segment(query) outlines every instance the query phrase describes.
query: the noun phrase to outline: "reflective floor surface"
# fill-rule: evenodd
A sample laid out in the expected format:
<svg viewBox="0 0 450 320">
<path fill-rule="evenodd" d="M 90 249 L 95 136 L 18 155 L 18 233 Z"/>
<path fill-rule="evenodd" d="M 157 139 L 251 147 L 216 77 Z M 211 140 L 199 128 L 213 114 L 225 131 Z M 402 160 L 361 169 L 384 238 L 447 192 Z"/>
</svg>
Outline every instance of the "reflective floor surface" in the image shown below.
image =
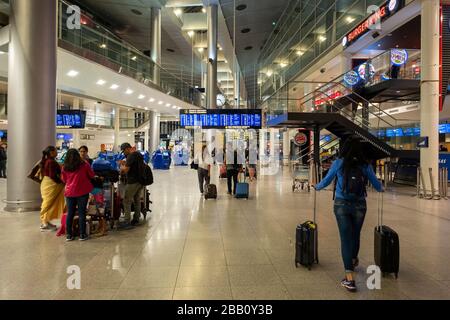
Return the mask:
<svg viewBox="0 0 450 320">
<path fill-rule="evenodd" d="M 154 204 L 151 219 L 145 224 L 133 230 L 110 232 L 108 236 L 83 242 L 67 243 L 53 233 L 40 233 L 39 228 L 39 213 L 20 214 L 0 213 L 0 299 L 265 299 L 269 300 L 290 299 L 450 299 L 450 202 L 419 200 L 411 196 L 412 189 L 400 188 L 385 195 L 385 223 L 399 232 L 401 244 L 401 262 L 399 279 L 388 277 L 382 279 L 381 290 L 368 290 L 366 283 L 368 276 L 365 269 L 373 263 L 373 232 L 377 219 L 377 195 L 370 191 L 368 199 L 368 213 L 363 231 L 360 257 L 361 263 L 357 277 L 358 293 L 347 293 L 339 284 L 343 274 L 338 233 L 332 209 L 332 191 L 323 191 L 318 194 L 319 251 L 320 263 L 310 271 L 294 267 L 294 239 L 296 224 L 312 218 L 313 194 L 292 192 L 289 170 L 274 176 L 266 176 L 251 184 L 251 200 L 236 200 L 226 194 L 226 181 L 216 179 L 220 196 L 218 200 L 203 201 L 198 189 L 196 172 L 185 168 L 175 168 L 168 171 L 155 171 L 155 185 L 151 187 Z M 81 269 L 81 290 L 68 290 L 67 285 L 67 268 L 74 265 Z M 0 183 L 0 198 L 5 199 L 6 181 Z"/>
</svg>

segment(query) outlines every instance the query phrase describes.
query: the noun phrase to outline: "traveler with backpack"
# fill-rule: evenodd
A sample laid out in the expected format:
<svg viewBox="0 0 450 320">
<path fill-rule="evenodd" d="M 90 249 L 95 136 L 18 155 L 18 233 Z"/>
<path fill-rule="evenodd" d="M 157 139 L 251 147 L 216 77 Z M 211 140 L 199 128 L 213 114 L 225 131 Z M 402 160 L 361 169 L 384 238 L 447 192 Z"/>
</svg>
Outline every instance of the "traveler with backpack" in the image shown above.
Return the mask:
<svg viewBox="0 0 450 320">
<path fill-rule="evenodd" d="M 138 225 L 140 221 L 141 207 L 141 200 L 143 192 L 146 186 L 153 184 L 153 175 L 149 166 L 144 162 L 144 158 L 139 151 L 134 151 L 133 153 L 132 146 L 128 143 L 124 143 L 121 147 L 122 152 L 126 156 L 126 160 L 123 160 L 120 168 L 120 172 L 123 177 L 122 182 L 125 183 L 124 199 L 123 200 L 125 220 L 119 227 L 127 229 Z M 131 212 L 133 203 L 134 205 L 134 215 L 131 221 Z"/>
<path fill-rule="evenodd" d="M 384 192 L 383 187 L 376 177 L 372 167 L 367 161 L 364 155 L 361 142 L 357 139 L 349 138 L 345 143 L 342 149 L 340 158 L 333 162 L 328 174 L 320 183 L 315 186 L 316 190 L 320 191 L 332 183 L 336 178 L 335 187 L 335 195 L 334 212 L 337 220 L 341 241 L 341 251 L 345 269 L 345 279 L 341 280 L 341 285 L 351 292 L 357 291 L 354 276 L 354 272 L 359 263 L 358 257 L 360 246 L 360 235 L 367 210 L 366 197 L 366 187 L 368 180 L 378 192 Z"/>
<path fill-rule="evenodd" d="M 238 177 L 240 172 L 242 172 L 244 160 L 238 156 L 238 151 L 233 149 L 231 143 L 227 148 L 227 152 L 230 152 L 230 154 L 227 153 L 227 177 L 228 195 L 236 195 L 236 189 L 238 182 Z"/>
</svg>

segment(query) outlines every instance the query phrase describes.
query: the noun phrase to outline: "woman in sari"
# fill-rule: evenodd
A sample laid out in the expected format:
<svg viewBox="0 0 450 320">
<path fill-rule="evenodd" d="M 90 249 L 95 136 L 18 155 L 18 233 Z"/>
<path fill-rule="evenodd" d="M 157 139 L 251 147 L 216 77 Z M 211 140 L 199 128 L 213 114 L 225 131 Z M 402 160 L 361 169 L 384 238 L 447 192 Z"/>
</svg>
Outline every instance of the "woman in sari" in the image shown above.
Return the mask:
<svg viewBox="0 0 450 320">
<path fill-rule="evenodd" d="M 57 227 L 51 223 L 51 221 L 60 218 L 63 212 L 65 206 L 64 189 L 64 185 L 61 179 L 61 166 L 56 162 L 57 152 L 56 148 L 52 146 L 48 146 L 43 152 L 42 160 L 40 164 L 42 177 L 43 177 L 41 185 L 41 195 L 43 200 L 40 214 L 41 222 L 41 226 L 40 228 L 42 232 L 52 231 L 56 231 Z"/>
</svg>

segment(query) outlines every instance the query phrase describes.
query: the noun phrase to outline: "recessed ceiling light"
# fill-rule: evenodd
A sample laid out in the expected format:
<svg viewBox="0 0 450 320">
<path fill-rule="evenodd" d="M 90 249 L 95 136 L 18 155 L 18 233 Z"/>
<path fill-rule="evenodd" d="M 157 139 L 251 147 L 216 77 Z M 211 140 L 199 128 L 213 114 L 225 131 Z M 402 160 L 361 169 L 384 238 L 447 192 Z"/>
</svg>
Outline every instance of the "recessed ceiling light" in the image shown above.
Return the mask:
<svg viewBox="0 0 450 320">
<path fill-rule="evenodd" d="M 127 89 L 125 93 L 128 95 L 132 95 L 130 94 L 134 93 L 134 91 L 130 89 Z"/>
<path fill-rule="evenodd" d="M 138 99 L 142 100 L 143 99 L 145 98 L 145 95 L 141 95 L 143 94 L 139 95 Z"/>
<path fill-rule="evenodd" d="M 98 80 L 96 84 L 102 86 L 106 84 L 106 81 L 101 79 L 99 80 Z"/>
<path fill-rule="evenodd" d="M 325 36 L 321 35 L 318 37 L 318 39 L 320 42 L 324 42 L 327 38 Z"/>
<path fill-rule="evenodd" d="M 150 102 L 154 102 L 156 100 L 154 98 L 150 98 L 149 101 Z"/>
<path fill-rule="evenodd" d="M 347 23 L 349 24 L 355 21 L 355 18 L 350 16 L 349 15 L 346 19 Z"/>
<path fill-rule="evenodd" d="M 67 76 L 72 77 L 76 77 L 79 73 L 78 71 L 74 70 L 70 70 L 67 74 Z"/>
<path fill-rule="evenodd" d="M 298 56 L 301 56 L 305 53 L 301 50 L 297 50 L 296 53 Z"/>
<path fill-rule="evenodd" d="M 107 45 L 106 44 L 102 44 L 101 43 L 100 48 L 105 49 L 107 48 Z"/>
<path fill-rule="evenodd" d="M 171 107 L 174 109 L 177 109 L 177 107 L 175 106 Z"/>
<path fill-rule="evenodd" d="M 171 105 L 172 104 L 168 103 L 167 102 L 166 107 L 170 107 Z"/>
<path fill-rule="evenodd" d="M 150 108 L 146 107 L 143 109 L 147 110 Z"/>
<path fill-rule="evenodd" d="M 4 55 L 6 53 L 4 51 L 0 51 L 0 55 Z"/>
<path fill-rule="evenodd" d="M 178 8 L 174 10 L 174 14 L 178 17 L 182 15 L 183 12 L 182 9 Z"/>
<path fill-rule="evenodd" d="M 204 48 L 198 48 L 198 50 L 200 53 L 204 52 Z"/>
<path fill-rule="evenodd" d="M 159 101 L 158 104 L 158 105 L 162 105 L 163 103 L 163 101 Z"/>
<path fill-rule="evenodd" d="M 188 36 L 192 38 L 195 34 L 195 32 L 191 30 L 192 31 L 189 31 L 187 32 Z"/>
<path fill-rule="evenodd" d="M 206 13 L 207 12 L 206 8 L 203 7 L 202 10 L 203 13 Z"/>
<path fill-rule="evenodd" d="M 119 88 L 119 85 L 115 84 L 114 84 L 112 85 L 111 85 L 110 89 L 115 90 Z"/>
<path fill-rule="evenodd" d="M 131 59 L 131 60 L 136 61 L 137 60 L 137 56 L 133 56 Z"/>
</svg>

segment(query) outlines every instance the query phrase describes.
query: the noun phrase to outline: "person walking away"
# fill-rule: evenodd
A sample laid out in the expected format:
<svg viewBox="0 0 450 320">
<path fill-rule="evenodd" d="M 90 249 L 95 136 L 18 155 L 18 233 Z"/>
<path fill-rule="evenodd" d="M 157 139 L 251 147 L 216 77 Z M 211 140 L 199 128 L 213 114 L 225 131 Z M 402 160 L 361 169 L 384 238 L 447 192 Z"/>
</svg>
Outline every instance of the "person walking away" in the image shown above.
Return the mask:
<svg viewBox="0 0 450 320">
<path fill-rule="evenodd" d="M 90 158 L 88 153 L 89 151 L 87 146 L 81 146 L 78 150 L 82 159 L 83 160 L 87 162 L 92 166 L 93 160 Z"/>
<path fill-rule="evenodd" d="M 7 153 L 5 145 L 1 145 L 0 148 L 0 178 L 2 178 L 6 179 L 7 177 Z"/>
<path fill-rule="evenodd" d="M 95 174 L 88 162 L 82 159 L 77 149 L 70 149 L 67 153 L 62 172 L 62 179 L 66 184 L 65 196 L 68 210 L 66 222 L 66 241 L 74 241 L 73 228 L 73 221 L 76 213 L 78 210 L 80 236 L 79 240 L 84 241 L 88 239 L 86 227 L 86 213 L 90 193 L 94 188 L 91 181 L 95 176 Z"/>
<path fill-rule="evenodd" d="M 194 158 L 194 163 L 199 165 L 198 166 L 198 176 L 199 186 L 201 194 L 204 194 L 204 186 L 210 184 L 211 170 L 211 165 L 213 161 L 210 155 L 208 154 L 206 145 L 203 145 L 201 154 L 197 153 Z"/>
<path fill-rule="evenodd" d="M 238 181 L 238 176 L 239 174 L 242 170 L 242 163 L 239 163 L 238 154 L 237 150 L 235 150 L 231 159 L 230 160 L 227 156 L 227 178 L 228 194 L 231 195 L 235 195 L 236 193 L 236 188 Z M 227 149 L 232 151 L 232 148 Z"/>
<path fill-rule="evenodd" d="M 40 187 L 42 202 L 40 214 L 41 225 L 39 229 L 43 232 L 52 231 L 56 231 L 57 227 L 50 221 L 60 218 L 63 213 L 65 207 L 64 192 L 64 184 L 61 179 L 61 168 L 55 159 L 57 156 L 57 149 L 53 146 L 48 146 L 43 152 L 42 159 L 40 163 L 40 169 L 42 180 Z"/>
<path fill-rule="evenodd" d="M 144 163 L 144 159 L 140 152 L 136 151 L 133 152 L 132 147 L 128 142 L 121 145 L 121 150 L 127 159 L 121 162 L 120 172 L 122 176 L 122 181 L 125 185 L 124 192 L 124 201 L 123 199 L 124 208 L 125 222 L 119 225 L 120 228 L 127 229 L 134 227 L 135 225 L 139 224 L 141 211 L 141 200 L 144 187 L 140 182 L 142 163 Z M 131 210 L 134 203 L 134 215 L 131 221 Z"/>
<path fill-rule="evenodd" d="M 335 186 L 335 194 L 334 211 L 336 218 L 340 235 L 341 243 L 341 252 L 345 270 L 345 278 L 341 281 L 341 285 L 351 292 L 357 291 L 354 275 L 354 272 L 359 263 L 358 257 L 360 246 L 360 236 L 367 210 L 366 197 L 367 195 L 366 190 L 367 180 L 371 183 L 378 192 L 384 192 L 383 187 L 376 177 L 372 167 L 366 160 L 361 143 L 358 139 L 349 138 L 344 144 L 340 158 L 334 161 L 327 175 L 315 188 L 318 192 L 323 189 L 336 179 Z"/>
</svg>

